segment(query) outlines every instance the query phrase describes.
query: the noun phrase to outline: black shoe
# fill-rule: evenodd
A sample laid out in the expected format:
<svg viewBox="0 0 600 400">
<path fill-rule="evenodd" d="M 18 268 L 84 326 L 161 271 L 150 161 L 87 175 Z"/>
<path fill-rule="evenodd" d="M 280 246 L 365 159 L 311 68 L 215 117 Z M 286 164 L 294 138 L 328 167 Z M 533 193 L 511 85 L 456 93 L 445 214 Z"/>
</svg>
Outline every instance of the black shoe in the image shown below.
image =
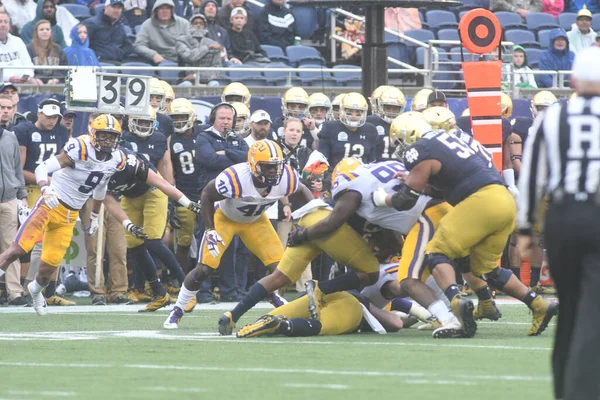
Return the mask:
<svg viewBox="0 0 600 400">
<path fill-rule="evenodd" d="M 9 306 L 25 306 L 27 305 L 27 301 L 23 296 L 19 296 L 10 301 L 8 303 Z"/>
<path fill-rule="evenodd" d="M 197 303 L 203 303 L 201 304 L 211 303 L 214 301 L 212 296 L 209 294 L 201 294 L 203 295 L 198 294 L 196 298 L 197 298 Z"/>
<path fill-rule="evenodd" d="M 104 296 L 98 295 L 99 296 L 94 296 L 92 299 L 92 305 L 107 305 L 106 300 Z"/>
<path fill-rule="evenodd" d="M 131 299 L 124 295 L 120 295 L 116 297 L 111 301 L 111 302 L 115 304 L 123 304 L 127 305 L 129 304 L 133 304 L 133 302 Z"/>
<path fill-rule="evenodd" d="M 23 296 L 26 302 L 25 307 L 32 307 L 33 305 L 33 303 L 31 295 L 28 293 L 27 295 Z"/>
</svg>

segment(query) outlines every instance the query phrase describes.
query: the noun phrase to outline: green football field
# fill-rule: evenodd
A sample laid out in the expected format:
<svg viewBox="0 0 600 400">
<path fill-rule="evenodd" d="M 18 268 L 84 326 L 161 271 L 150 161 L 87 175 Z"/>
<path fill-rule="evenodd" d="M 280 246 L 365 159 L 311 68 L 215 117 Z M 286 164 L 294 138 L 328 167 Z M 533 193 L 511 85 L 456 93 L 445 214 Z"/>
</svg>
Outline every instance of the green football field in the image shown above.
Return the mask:
<svg viewBox="0 0 600 400">
<path fill-rule="evenodd" d="M 435 340 L 426 332 L 412 328 L 386 335 L 372 333 L 327 337 L 299 338 L 273 337 L 241 340 L 234 337 L 219 337 L 216 333 L 217 318 L 234 304 L 206 305 L 185 316 L 178 331 L 164 331 L 161 326 L 169 310 L 148 314 L 137 314 L 138 306 L 100 306 L 50 307 L 48 316 L 38 317 L 32 309 L 0 307 L 0 400 L 51 399 L 278 399 L 357 399 L 488 400 L 551 399 L 550 360 L 555 321 L 541 337 L 527 337 L 531 316 L 526 306 L 502 300 L 500 308 L 504 315 L 500 321 L 480 323 L 477 335 L 471 339 Z M 262 303 L 239 322 L 238 327 L 262 315 L 270 305 Z"/>
</svg>

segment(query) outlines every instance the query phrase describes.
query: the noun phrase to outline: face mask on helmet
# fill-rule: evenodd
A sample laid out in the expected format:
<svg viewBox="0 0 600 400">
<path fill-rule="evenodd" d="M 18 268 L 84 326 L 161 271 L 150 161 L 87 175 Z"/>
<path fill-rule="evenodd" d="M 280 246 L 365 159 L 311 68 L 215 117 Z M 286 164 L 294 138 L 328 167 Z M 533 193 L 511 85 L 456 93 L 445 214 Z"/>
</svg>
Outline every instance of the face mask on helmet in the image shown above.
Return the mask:
<svg viewBox="0 0 600 400">
<path fill-rule="evenodd" d="M 174 133 L 181 134 L 186 132 L 190 129 L 193 128 L 194 118 L 188 114 L 170 114 L 172 119 L 174 127 Z"/>
<path fill-rule="evenodd" d="M 288 118 L 297 118 L 301 119 L 305 117 L 307 112 L 308 105 L 306 104 L 289 102 L 285 104 L 284 111 L 284 115 Z"/>
<path fill-rule="evenodd" d="M 250 127 L 248 118 L 245 116 L 241 116 L 236 119 L 236 128 L 235 133 L 244 137 L 250 132 Z"/>
<path fill-rule="evenodd" d="M 99 151 L 105 153 L 110 153 L 117 149 L 119 143 L 120 135 L 114 132 L 108 131 L 96 131 L 94 135 L 95 135 L 95 141 L 96 145 L 92 146 Z"/>
<path fill-rule="evenodd" d="M 363 110 L 347 108 L 342 107 L 340 111 L 340 121 L 345 125 L 351 127 L 359 127 L 363 126 L 366 122 L 367 115 L 367 111 Z"/>
<path fill-rule="evenodd" d="M 149 119 L 145 117 L 131 117 L 129 120 L 129 130 L 134 134 L 139 137 L 146 138 L 151 136 L 157 128 L 158 124 L 156 120 Z"/>
<path fill-rule="evenodd" d="M 309 108 L 309 114 L 312 119 L 314 119 L 316 124 L 320 125 L 326 121 L 332 119 L 332 112 L 331 108 L 327 109 L 326 107 L 320 106 L 317 106 Z"/>
<path fill-rule="evenodd" d="M 165 95 L 151 94 L 150 97 L 150 104 L 152 108 L 156 111 L 161 111 L 161 113 L 164 107 Z"/>
<path fill-rule="evenodd" d="M 256 172 L 255 177 L 261 182 L 270 186 L 277 185 L 280 181 L 283 174 L 283 161 L 273 161 L 267 162 L 263 161 L 256 164 Z"/>
</svg>

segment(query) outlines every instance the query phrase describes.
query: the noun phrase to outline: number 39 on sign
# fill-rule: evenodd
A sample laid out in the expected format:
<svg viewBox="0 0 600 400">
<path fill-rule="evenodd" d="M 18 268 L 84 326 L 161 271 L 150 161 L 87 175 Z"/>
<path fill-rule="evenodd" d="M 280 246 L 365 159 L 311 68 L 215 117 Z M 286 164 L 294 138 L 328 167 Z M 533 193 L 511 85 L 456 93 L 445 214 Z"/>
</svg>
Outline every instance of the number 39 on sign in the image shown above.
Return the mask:
<svg viewBox="0 0 600 400">
<path fill-rule="evenodd" d="M 149 92 L 149 83 L 150 77 L 140 76 L 130 76 L 118 74 L 109 74 L 101 73 L 99 81 L 100 86 L 97 111 L 103 113 L 120 113 L 120 105 L 121 79 L 126 77 L 125 90 L 125 109 L 128 114 L 139 115 L 150 115 Z"/>
</svg>

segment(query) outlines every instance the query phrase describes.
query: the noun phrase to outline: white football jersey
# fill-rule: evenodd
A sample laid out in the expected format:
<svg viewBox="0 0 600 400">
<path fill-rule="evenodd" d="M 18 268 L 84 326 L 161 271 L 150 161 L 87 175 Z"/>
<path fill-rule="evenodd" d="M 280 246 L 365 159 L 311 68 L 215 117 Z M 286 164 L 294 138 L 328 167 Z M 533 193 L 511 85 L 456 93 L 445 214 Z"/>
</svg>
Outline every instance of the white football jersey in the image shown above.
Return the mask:
<svg viewBox="0 0 600 400">
<path fill-rule="evenodd" d="M 393 193 L 397 191 L 400 181 L 392 177 L 397 172 L 408 172 L 404 165 L 398 161 L 392 160 L 371 164 L 362 165 L 348 175 L 344 174 L 339 174 L 332 186 L 332 194 L 334 198 L 346 191 L 354 191 L 363 195 L 357 214 L 371 223 L 406 235 L 418 220 L 431 197 L 420 195 L 414 207 L 408 210 L 400 211 L 390 207 L 377 207 L 372 203 L 371 194 L 379 188 L 384 188 L 387 193 Z"/>
<path fill-rule="evenodd" d="M 271 206 L 281 198 L 292 194 L 296 192 L 299 186 L 299 177 L 297 172 L 293 168 L 286 164 L 283 167 L 283 175 L 280 181 L 277 185 L 271 187 L 271 190 L 264 196 L 260 194 L 253 181 L 251 168 L 249 164 L 247 162 L 234 165 L 226 169 L 218 175 L 215 181 L 215 186 L 218 192 L 227 198 L 216 203 L 215 207 L 220 208 L 225 215 L 230 219 L 236 222 L 243 223 L 249 223 L 256 220 Z"/>
<path fill-rule="evenodd" d="M 74 166 L 63 168 L 53 173 L 50 186 L 53 188 L 59 199 L 73 209 L 80 210 L 91 196 L 93 191 L 99 186 L 107 185 L 110 178 L 114 173 L 121 170 L 125 167 L 126 157 L 122 150 L 117 150 L 112 153 L 110 159 L 106 161 L 100 161 L 96 159 L 96 151 L 91 145 L 89 136 L 85 135 L 77 138 L 71 138 L 66 144 L 64 148 L 68 156 L 74 163 Z"/>
<path fill-rule="evenodd" d="M 399 265 L 396 261 L 395 263 L 384 264 L 380 264 L 379 279 L 374 285 L 368 286 L 362 289 L 361 294 L 368 298 L 371 303 L 376 307 L 382 309 L 386 307 L 386 305 L 392 301 L 385 298 L 381 293 L 382 287 L 388 282 L 398 280 L 398 269 Z"/>
</svg>

